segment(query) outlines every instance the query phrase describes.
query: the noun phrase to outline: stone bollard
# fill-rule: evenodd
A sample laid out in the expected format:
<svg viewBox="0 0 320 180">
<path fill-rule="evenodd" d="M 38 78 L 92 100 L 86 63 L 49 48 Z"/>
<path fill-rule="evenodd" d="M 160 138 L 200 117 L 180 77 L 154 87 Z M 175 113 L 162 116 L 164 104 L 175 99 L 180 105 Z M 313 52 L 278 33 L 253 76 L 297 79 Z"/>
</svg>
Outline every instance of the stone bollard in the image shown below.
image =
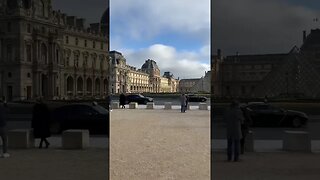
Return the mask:
<svg viewBox="0 0 320 180">
<path fill-rule="evenodd" d="M 33 133 L 33 129 L 16 129 L 8 131 L 8 147 L 11 148 L 32 148 L 36 145 L 35 144 Z"/>
<path fill-rule="evenodd" d="M 112 109 L 118 109 L 119 107 L 119 102 L 111 102 L 111 105 Z"/>
<path fill-rule="evenodd" d="M 190 110 L 190 104 L 188 102 L 187 109 L 188 110 Z"/>
<path fill-rule="evenodd" d="M 207 103 L 200 103 L 199 106 L 199 110 L 208 110 L 208 106 Z"/>
<path fill-rule="evenodd" d="M 283 150 L 288 151 L 292 151 L 307 152 L 311 152 L 311 140 L 308 132 L 302 131 L 286 131 L 284 132 L 283 141 Z"/>
<path fill-rule="evenodd" d="M 147 109 L 154 109 L 154 103 L 152 102 L 148 102 L 146 108 Z"/>
<path fill-rule="evenodd" d="M 249 131 L 246 136 L 244 147 L 245 147 L 245 152 L 254 152 L 254 135 L 252 131 Z"/>
<path fill-rule="evenodd" d="M 136 102 L 130 102 L 129 105 L 129 109 L 137 109 L 138 107 L 138 103 Z"/>
<path fill-rule="evenodd" d="M 89 130 L 74 129 L 71 129 L 63 131 L 62 136 L 62 148 L 65 149 L 83 149 L 88 147 L 89 145 Z"/>
<path fill-rule="evenodd" d="M 170 102 L 165 102 L 164 104 L 164 108 L 165 110 L 169 110 L 172 109 L 172 103 Z"/>
</svg>

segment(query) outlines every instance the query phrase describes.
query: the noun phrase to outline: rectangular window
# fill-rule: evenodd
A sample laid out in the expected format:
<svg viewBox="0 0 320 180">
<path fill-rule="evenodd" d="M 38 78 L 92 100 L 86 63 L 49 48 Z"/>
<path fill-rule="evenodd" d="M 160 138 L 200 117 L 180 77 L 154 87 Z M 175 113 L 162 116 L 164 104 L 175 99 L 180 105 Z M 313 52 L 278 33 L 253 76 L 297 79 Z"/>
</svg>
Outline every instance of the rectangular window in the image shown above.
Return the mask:
<svg viewBox="0 0 320 180">
<path fill-rule="evenodd" d="M 103 50 L 103 42 L 101 42 L 101 50 Z"/>
<path fill-rule="evenodd" d="M 69 42 L 69 38 L 70 37 L 66 36 L 66 44 L 70 43 Z"/>
<path fill-rule="evenodd" d="M 7 46 L 7 60 L 11 61 L 12 59 L 12 46 L 13 45 L 9 44 Z"/>
<path fill-rule="evenodd" d="M 31 47 L 31 45 L 27 45 L 26 48 L 27 62 L 31 62 L 32 60 Z"/>
<path fill-rule="evenodd" d="M 93 41 L 93 48 L 95 48 L 95 41 Z"/>
<path fill-rule="evenodd" d="M 27 24 L 27 33 L 31 33 L 31 25 L 29 24 Z"/>
<path fill-rule="evenodd" d="M 8 22 L 7 25 L 7 31 L 10 32 L 11 32 L 11 22 Z"/>
<path fill-rule="evenodd" d="M 77 45 L 78 47 L 79 39 L 77 38 L 75 38 L 75 45 Z"/>
<path fill-rule="evenodd" d="M 84 40 L 84 46 L 87 47 L 87 40 Z"/>
</svg>

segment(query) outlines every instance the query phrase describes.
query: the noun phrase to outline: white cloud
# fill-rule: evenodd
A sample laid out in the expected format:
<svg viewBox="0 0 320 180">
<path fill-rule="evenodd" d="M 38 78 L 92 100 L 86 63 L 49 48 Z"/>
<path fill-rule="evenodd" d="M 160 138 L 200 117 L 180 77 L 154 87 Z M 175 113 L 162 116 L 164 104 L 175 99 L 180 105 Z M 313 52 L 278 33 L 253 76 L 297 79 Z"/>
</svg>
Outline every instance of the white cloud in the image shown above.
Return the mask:
<svg viewBox="0 0 320 180">
<path fill-rule="evenodd" d="M 128 35 L 132 38 L 138 39 L 143 38 L 151 38 L 159 34 L 164 31 L 170 31 L 182 33 L 201 38 L 208 43 L 208 36 L 210 32 L 210 0 L 177 0 L 173 1 L 169 0 L 154 0 L 150 1 L 142 0 L 114 0 L 110 2 L 111 8 L 110 12 L 111 14 L 111 19 L 114 19 L 117 26 L 113 31 L 124 35 Z M 113 28 L 112 23 L 110 28 Z"/>
<path fill-rule="evenodd" d="M 156 61 L 160 69 L 162 76 L 164 72 L 169 71 L 174 74 L 175 78 L 181 77 L 179 78 L 199 78 L 204 75 L 206 71 L 210 70 L 210 63 L 202 63 L 205 62 L 209 62 L 207 55 L 202 53 L 204 47 L 195 52 L 178 51 L 173 47 L 161 44 L 154 44 L 149 47 L 135 51 L 131 50 L 123 49 L 119 51 L 124 55 L 127 60 L 127 64 L 140 68 L 146 59 L 152 59 Z"/>
</svg>

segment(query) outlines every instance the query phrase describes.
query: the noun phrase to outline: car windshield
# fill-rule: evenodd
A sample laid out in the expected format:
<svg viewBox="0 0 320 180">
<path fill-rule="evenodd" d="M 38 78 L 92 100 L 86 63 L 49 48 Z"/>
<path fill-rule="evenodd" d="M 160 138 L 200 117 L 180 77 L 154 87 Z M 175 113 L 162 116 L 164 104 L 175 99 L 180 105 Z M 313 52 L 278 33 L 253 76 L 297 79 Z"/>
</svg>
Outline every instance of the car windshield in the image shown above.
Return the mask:
<svg viewBox="0 0 320 180">
<path fill-rule="evenodd" d="M 105 108 L 99 105 L 94 106 L 92 107 L 97 111 L 102 114 L 107 114 L 108 112 Z"/>
</svg>

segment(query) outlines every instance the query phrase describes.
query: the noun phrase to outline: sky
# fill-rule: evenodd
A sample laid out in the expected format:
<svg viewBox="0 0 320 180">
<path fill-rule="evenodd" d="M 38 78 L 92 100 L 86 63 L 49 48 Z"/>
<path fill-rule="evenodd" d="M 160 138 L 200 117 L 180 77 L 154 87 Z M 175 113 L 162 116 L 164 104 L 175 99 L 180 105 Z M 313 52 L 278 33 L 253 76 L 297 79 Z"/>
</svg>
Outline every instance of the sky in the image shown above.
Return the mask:
<svg viewBox="0 0 320 180">
<path fill-rule="evenodd" d="M 154 0 L 150 1 L 142 0 L 110 0 L 110 50 L 115 50 L 121 52 L 126 59 L 128 64 L 141 68 L 146 59 L 152 59 L 156 61 L 160 69 L 162 76 L 164 72 L 169 71 L 177 78 L 199 78 L 205 75 L 205 71 L 210 70 L 210 0 Z"/>
<path fill-rule="evenodd" d="M 205 75 L 205 71 L 210 70 L 210 0 L 154 0 L 150 1 L 142 0 L 110 0 L 110 50 L 115 50 L 122 53 L 127 60 L 127 64 L 140 68 L 147 59 L 152 59 L 156 61 L 162 76 L 164 72 L 169 71 L 173 74 L 175 78 L 199 78 Z M 92 0 L 88 1 L 80 0 L 53 0 L 53 9 L 59 9 L 67 14 L 86 18 L 86 24 L 99 22 L 107 4 L 107 0 Z"/>
<path fill-rule="evenodd" d="M 108 0 L 51 0 L 52 4 L 53 10 L 62 10 L 60 11 L 67 14 L 67 15 L 80 17 L 86 19 L 86 24 L 95 23 L 100 22 L 101 17 L 106 9 L 107 8 Z"/>
<path fill-rule="evenodd" d="M 306 30 L 308 35 L 311 29 L 320 28 L 320 4 L 318 0 L 244 0 L 226 0 L 220 1 L 216 0 L 212 2 L 212 32 L 213 40 L 212 44 L 213 54 L 216 54 L 217 49 L 221 49 L 223 55 L 235 55 L 238 51 L 240 55 L 249 54 L 287 53 L 295 46 L 301 47 L 302 43 L 303 31 Z M 318 22 L 313 21 L 314 18 L 319 18 Z"/>
</svg>

